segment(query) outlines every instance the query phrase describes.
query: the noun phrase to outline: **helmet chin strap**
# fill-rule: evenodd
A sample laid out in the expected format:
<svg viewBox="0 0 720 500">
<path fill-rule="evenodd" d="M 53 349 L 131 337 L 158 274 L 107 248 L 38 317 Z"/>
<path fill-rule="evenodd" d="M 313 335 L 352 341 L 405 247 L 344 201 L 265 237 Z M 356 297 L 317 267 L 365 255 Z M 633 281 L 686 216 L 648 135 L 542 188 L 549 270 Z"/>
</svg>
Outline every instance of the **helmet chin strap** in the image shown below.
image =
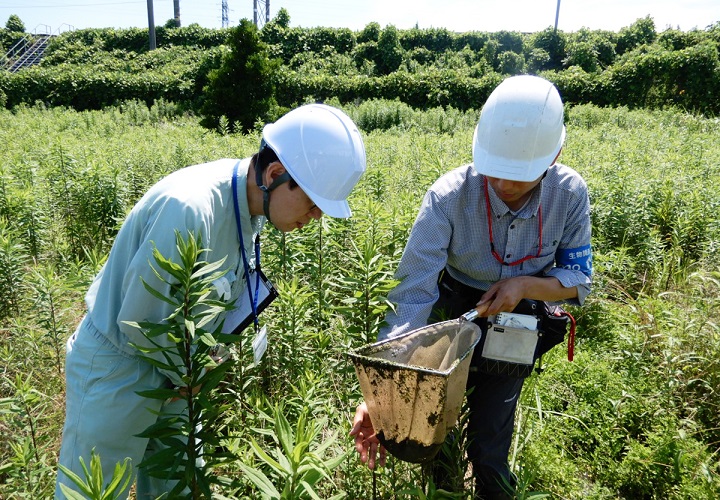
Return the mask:
<svg viewBox="0 0 720 500">
<path fill-rule="evenodd" d="M 272 191 L 284 183 L 290 180 L 290 174 L 286 171 L 275 179 L 269 186 L 265 186 L 262 177 L 262 172 L 257 164 L 260 158 L 260 154 L 267 145 L 263 138 L 260 147 L 259 152 L 257 157 L 258 161 L 255 166 L 256 182 L 257 185 L 263 193 L 263 211 L 268 221 L 272 223 L 269 212 L 270 194 Z"/>
</svg>

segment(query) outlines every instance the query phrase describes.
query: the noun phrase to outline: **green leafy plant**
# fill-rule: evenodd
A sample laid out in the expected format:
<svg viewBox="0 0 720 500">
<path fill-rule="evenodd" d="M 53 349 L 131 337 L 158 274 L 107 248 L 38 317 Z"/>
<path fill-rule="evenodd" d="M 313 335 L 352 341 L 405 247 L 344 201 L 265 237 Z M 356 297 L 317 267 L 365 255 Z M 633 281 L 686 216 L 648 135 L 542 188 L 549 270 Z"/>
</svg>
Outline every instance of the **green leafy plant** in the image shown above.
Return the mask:
<svg viewBox="0 0 720 500">
<path fill-rule="evenodd" d="M 141 437 L 160 439 L 167 448 L 144 460 L 139 466 L 152 476 L 177 480 L 177 485 L 168 493 L 175 496 L 188 488 L 193 498 L 211 497 L 211 484 L 220 482 L 219 478 L 212 474 L 213 469 L 228 457 L 213 451 L 219 442 L 212 425 L 224 407 L 216 393 L 216 389 L 232 365 L 231 361 L 216 364 L 210 352 L 218 343 L 229 339 L 221 333 L 221 326 L 213 323 L 221 312 L 228 310 L 231 305 L 209 298 L 213 281 L 226 273 L 221 269 L 225 258 L 210 264 L 200 258 L 207 250 L 202 247 L 201 238 L 189 233 L 186 239 L 176 230 L 176 244 L 180 262 L 176 263 L 166 258 L 154 247 L 153 254 L 156 266 L 152 269 L 161 281 L 170 285 L 170 293 L 166 296 L 154 289 L 143 279 L 144 286 L 155 298 L 173 306 L 174 312 L 160 324 L 128 322 L 132 326 L 140 328 L 153 347 L 136 346 L 142 358 L 161 369 L 173 373 L 186 384 L 178 390 L 160 388 L 137 393 L 145 397 L 162 400 L 183 399 L 187 407 L 182 413 L 160 414 L 157 422 L 141 433 Z M 213 324 L 214 330 L 206 330 Z"/>
<path fill-rule="evenodd" d="M 40 427 L 49 406 L 48 397 L 35 388 L 32 374 L 16 374 L 14 381 L 7 381 L 13 396 L 0 399 L 0 417 L 8 417 L 17 423 L 15 427 L 18 432 L 12 435 L 3 432 L 6 436 L 6 443 L 11 453 L 9 459 L 0 465 L 0 477 L 7 486 L 9 491 L 18 493 L 26 491 L 33 496 L 41 495 L 42 484 L 47 481 L 51 469 L 48 464 L 49 460 L 44 445 L 44 437 Z"/>
<path fill-rule="evenodd" d="M 321 444 L 314 446 L 314 441 L 321 436 L 327 423 L 325 419 L 313 420 L 307 408 L 303 409 L 293 430 L 285 415 L 283 404 L 273 407 L 273 429 L 255 429 L 269 436 L 274 444 L 274 449 L 268 452 L 252 437 L 252 449 L 261 462 L 270 468 L 269 476 L 260 469 L 243 463 L 239 464 L 240 468 L 255 485 L 263 496 L 271 499 L 284 500 L 312 498 L 317 500 L 321 498 L 336 499 L 343 498 L 345 494 L 337 494 L 330 497 L 322 497 L 318 494 L 317 483 L 322 479 L 332 482 L 331 473 L 345 458 L 345 454 L 323 459 L 323 453 L 336 442 L 334 434 L 326 438 Z"/>
<path fill-rule="evenodd" d="M 274 94 L 275 86 L 275 73 L 279 68 L 279 60 L 270 59 L 266 44 L 260 40 L 257 28 L 248 19 L 242 19 L 237 27 L 230 30 L 227 42 L 229 50 L 225 53 L 221 67 L 210 72 L 203 97 L 204 101 L 201 109 L 203 125 L 209 128 L 218 129 L 220 117 L 225 116 L 230 123 L 237 124 L 237 130 L 250 131 L 258 120 L 270 121 L 270 113 L 276 105 Z"/>
<path fill-rule="evenodd" d="M 83 458 L 79 457 L 85 478 L 84 480 L 66 467 L 59 465 L 59 469 L 71 479 L 79 489 L 79 491 L 73 490 L 64 484 L 60 485 L 61 491 L 68 500 L 112 500 L 122 497 L 132 478 L 132 466 L 130 458 L 126 458 L 124 462 L 116 464 L 112 477 L 108 483 L 104 485 L 104 480 L 100 457 L 93 448 L 91 452 L 90 470 L 86 465 Z"/>
<path fill-rule="evenodd" d="M 23 296 L 24 276 L 24 267 L 26 259 L 24 249 L 15 236 L 7 227 L 5 223 L 0 219 L 0 287 L 4 291 L 0 296 L 0 319 L 16 314 L 20 309 L 20 302 Z"/>
<path fill-rule="evenodd" d="M 71 288 L 70 284 L 59 276 L 51 265 L 39 265 L 34 269 L 30 279 L 30 286 L 35 296 L 34 309 L 38 324 L 45 333 L 44 339 L 49 346 L 52 354 L 52 363 L 57 371 L 58 375 L 62 376 L 63 370 L 63 347 L 67 334 L 62 327 L 65 322 L 63 322 L 62 298 Z"/>
<path fill-rule="evenodd" d="M 377 336 L 378 330 L 384 319 L 385 314 L 390 307 L 386 296 L 398 282 L 392 278 L 393 271 L 382 253 L 377 251 L 378 242 L 371 238 L 364 241 L 363 247 L 358 247 L 353 241 L 351 258 L 348 263 L 348 269 L 353 269 L 351 273 L 339 279 L 339 286 L 346 290 L 348 297 L 343 300 L 343 306 L 337 308 L 347 313 L 352 322 L 348 327 L 348 333 L 354 334 L 364 343 L 372 342 Z"/>
</svg>

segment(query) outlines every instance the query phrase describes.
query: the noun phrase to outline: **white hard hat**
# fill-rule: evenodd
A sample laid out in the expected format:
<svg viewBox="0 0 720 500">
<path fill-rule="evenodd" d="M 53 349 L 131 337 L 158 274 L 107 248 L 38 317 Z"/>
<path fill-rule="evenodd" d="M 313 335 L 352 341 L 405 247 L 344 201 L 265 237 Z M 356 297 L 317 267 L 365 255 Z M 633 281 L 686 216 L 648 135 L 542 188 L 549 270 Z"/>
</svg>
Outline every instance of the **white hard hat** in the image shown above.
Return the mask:
<svg viewBox="0 0 720 500">
<path fill-rule="evenodd" d="M 323 104 L 310 104 L 294 109 L 273 123 L 266 125 L 262 133 L 264 141 L 274 150 L 281 162 L 300 187 L 323 212 L 333 217 L 347 218 L 352 214 L 346 199 L 366 168 L 366 156 L 363 141 L 358 129 L 351 119 L 339 109 Z"/>
<path fill-rule="evenodd" d="M 565 129 L 563 121 L 563 104 L 556 88 L 551 82 L 537 76 L 523 75 L 507 78 L 492 92 L 482 110 L 473 141 L 473 160 L 476 171 L 487 176 L 510 180 L 527 182 L 536 180 L 553 164 L 562 147 L 565 137 Z"/>
</svg>

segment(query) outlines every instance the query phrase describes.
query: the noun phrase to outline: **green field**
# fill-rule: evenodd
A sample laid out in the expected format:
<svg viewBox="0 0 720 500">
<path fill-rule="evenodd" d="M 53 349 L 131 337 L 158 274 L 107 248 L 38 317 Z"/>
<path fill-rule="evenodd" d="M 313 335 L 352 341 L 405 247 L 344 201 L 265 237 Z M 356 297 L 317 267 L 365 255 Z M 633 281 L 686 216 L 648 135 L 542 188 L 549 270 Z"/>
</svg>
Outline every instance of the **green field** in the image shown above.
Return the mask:
<svg viewBox="0 0 720 500">
<path fill-rule="evenodd" d="M 594 289 L 584 308 L 570 308 L 578 321 L 575 361 L 568 362 L 562 345 L 543 358 L 546 371 L 527 380 L 520 406 L 510 463 L 520 480 L 520 498 L 613 499 L 712 499 L 720 497 L 720 124 L 720 120 L 671 111 L 613 110 L 586 105 L 567 108 L 567 142 L 560 161 L 578 170 L 588 182 L 591 197 L 595 264 Z M 440 174 L 471 160 L 471 137 L 478 113 L 436 109 L 414 111 L 396 101 L 371 101 L 345 109 L 364 130 L 369 169 L 350 199 L 354 214 L 350 220 L 323 219 L 284 237 L 269 226 L 262 237 L 265 269 L 282 294 L 262 317 L 270 332 L 268 352 L 259 366 L 253 366 L 249 339 L 236 347 L 236 365 L 222 388 L 228 407 L 217 425 L 233 458 L 215 472 L 229 478 L 221 493 L 229 498 L 259 498 L 259 491 L 241 470 L 249 466 L 261 471 L 279 492 L 298 476 L 272 469 L 251 446 L 251 438 L 270 455 L 289 455 L 278 443 L 289 434 L 310 441 L 297 455 L 308 467 L 328 474 L 315 485 L 320 498 L 420 498 L 424 479 L 419 467 L 392 460 L 374 476 L 360 465 L 347 435 L 361 393 L 346 351 L 374 340 L 388 306 L 384 298 L 393 285 L 393 274 L 425 190 Z M 250 156 L 258 146 L 259 135 L 220 134 L 200 127 L 196 117 L 182 115 L 172 103 L 160 102 L 153 106 L 133 102 L 101 111 L 78 112 L 62 108 L 24 107 L 0 111 L 0 368 L 0 499 L 51 497 L 64 412 L 64 344 L 84 313 L 83 293 L 104 260 L 125 214 L 151 184 L 177 168 L 218 158 Z M 285 415 L 290 426 L 282 432 L 274 423 L 276 413 Z"/>
</svg>

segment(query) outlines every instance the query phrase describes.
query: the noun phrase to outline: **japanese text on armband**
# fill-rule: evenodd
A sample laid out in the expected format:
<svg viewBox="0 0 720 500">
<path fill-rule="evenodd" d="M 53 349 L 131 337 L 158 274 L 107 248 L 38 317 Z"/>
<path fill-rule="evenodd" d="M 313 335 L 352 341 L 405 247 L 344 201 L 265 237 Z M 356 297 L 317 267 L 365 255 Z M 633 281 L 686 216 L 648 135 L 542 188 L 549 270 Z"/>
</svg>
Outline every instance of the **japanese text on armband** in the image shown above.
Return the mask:
<svg viewBox="0 0 720 500">
<path fill-rule="evenodd" d="M 577 248 L 562 248 L 557 250 L 556 257 L 557 265 L 561 268 L 579 271 L 589 277 L 592 275 L 592 249 L 590 245 Z"/>
</svg>

